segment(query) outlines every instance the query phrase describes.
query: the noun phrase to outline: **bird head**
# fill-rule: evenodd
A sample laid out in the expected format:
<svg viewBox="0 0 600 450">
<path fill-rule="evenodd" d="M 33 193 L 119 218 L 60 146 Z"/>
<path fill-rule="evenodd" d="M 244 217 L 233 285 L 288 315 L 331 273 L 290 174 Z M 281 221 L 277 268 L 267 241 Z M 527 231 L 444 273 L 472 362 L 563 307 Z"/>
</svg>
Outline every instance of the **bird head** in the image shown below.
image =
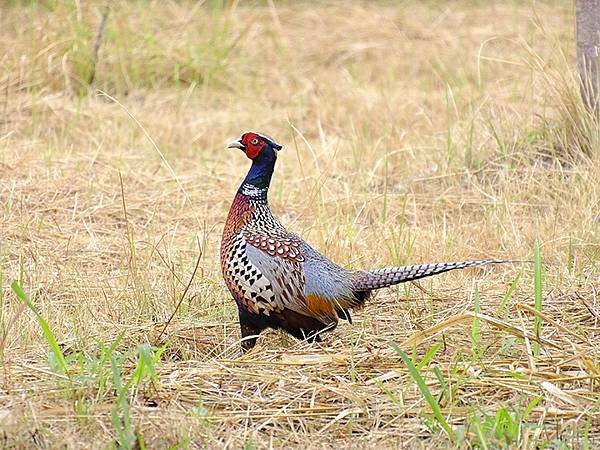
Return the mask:
<svg viewBox="0 0 600 450">
<path fill-rule="evenodd" d="M 255 132 L 248 132 L 241 135 L 239 139 L 230 143 L 227 147 L 230 148 L 236 148 L 242 150 L 248 158 L 253 160 L 261 156 L 276 157 L 278 151 L 281 150 L 282 146 L 269 137 L 263 134 Z"/>
</svg>

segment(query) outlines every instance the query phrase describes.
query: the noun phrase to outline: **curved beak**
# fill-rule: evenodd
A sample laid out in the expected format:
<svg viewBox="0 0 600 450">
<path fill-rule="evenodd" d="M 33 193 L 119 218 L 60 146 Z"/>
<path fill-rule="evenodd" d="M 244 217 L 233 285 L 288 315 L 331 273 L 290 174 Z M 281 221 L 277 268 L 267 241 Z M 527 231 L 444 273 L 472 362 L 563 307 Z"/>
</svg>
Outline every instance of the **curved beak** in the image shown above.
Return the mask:
<svg viewBox="0 0 600 450">
<path fill-rule="evenodd" d="M 236 148 L 241 150 L 245 150 L 245 147 L 240 140 L 237 140 L 232 142 L 227 145 L 227 148 Z"/>
</svg>

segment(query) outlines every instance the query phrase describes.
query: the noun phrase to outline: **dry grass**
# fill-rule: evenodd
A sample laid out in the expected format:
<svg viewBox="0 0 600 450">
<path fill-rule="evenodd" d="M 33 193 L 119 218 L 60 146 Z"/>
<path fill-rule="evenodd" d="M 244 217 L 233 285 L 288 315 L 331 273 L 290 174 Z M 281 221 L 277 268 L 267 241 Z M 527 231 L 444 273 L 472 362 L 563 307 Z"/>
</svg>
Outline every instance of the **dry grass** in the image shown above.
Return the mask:
<svg viewBox="0 0 600 450">
<path fill-rule="evenodd" d="M 0 353 L 0 442 L 2 447 L 112 447 L 134 442 L 152 448 L 222 447 L 237 448 L 495 447 L 562 448 L 600 446 L 600 346 L 599 342 L 600 156 L 595 131 L 581 110 L 573 75 L 573 10 L 562 2 L 524 5 L 519 2 L 327 2 L 271 2 L 220 6 L 218 2 L 112 2 L 93 88 L 86 88 L 93 37 L 104 3 L 51 1 L 40 4 L 11 3 L 0 10 Z M 343 324 L 320 345 L 310 346 L 274 332 L 264 334 L 255 351 L 241 357 L 235 307 L 222 282 L 218 260 L 220 234 L 229 203 L 249 163 L 240 155 L 222 149 L 227 140 L 249 129 L 263 130 L 284 143 L 271 194 L 272 207 L 288 225 L 337 262 L 354 267 L 487 257 L 531 259 L 535 240 L 540 240 L 544 269 L 542 310 L 534 309 L 534 268 L 528 264 L 453 273 L 383 292 L 355 317 L 354 325 Z M 420 372 L 456 437 L 453 444 L 389 341 L 397 342 L 420 365 Z M 17 279 L 56 337 L 69 370 L 63 372 L 36 319 L 9 287 Z M 184 291 L 198 257 L 197 238 L 202 246 L 199 268 L 188 293 L 160 343 L 156 340 Z M 535 335 L 536 316 L 541 326 L 539 340 Z M 506 293 L 521 270 L 512 295 Z"/>
</svg>

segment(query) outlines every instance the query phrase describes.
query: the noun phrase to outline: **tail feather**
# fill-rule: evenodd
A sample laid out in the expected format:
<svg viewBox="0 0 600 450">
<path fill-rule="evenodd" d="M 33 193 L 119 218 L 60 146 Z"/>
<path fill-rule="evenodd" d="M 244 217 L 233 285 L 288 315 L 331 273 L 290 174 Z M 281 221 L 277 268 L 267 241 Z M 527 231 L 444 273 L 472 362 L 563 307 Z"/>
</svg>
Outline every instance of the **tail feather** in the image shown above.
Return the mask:
<svg viewBox="0 0 600 450">
<path fill-rule="evenodd" d="M 481 266 L 492 264 L 499 264 L 511 262 L 506 260 L 480 260 L 476 261 L 451 262 L 443 263 L 436 263 L 385 268 L 372 270 L 359 273 L 354 282 L 354 288 L 356 292 L 361 292 L 388 287 L 401 283 L 411 281 L 457 269 Z"/>
</svg>

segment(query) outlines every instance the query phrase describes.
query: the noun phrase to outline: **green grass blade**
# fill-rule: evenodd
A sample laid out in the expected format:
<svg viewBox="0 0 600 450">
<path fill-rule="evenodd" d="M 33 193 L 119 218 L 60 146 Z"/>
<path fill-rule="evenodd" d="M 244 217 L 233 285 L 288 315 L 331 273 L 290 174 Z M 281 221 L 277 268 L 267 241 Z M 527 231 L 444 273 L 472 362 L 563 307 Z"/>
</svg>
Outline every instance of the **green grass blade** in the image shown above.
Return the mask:
<svg viewBox="0 0 600 450">
<path fill-rule="evenodd" d="M 534 306 L 537 312 L 542 312 L 542 268 L 540 248 L 539 241 L 536 241 L 534 248 Z M 537 314 L 534 319 L 534 332 L 536 337 L 540 338 L 541 326 L 541 319 Z M 534 355 L 539 357 L 540 351 L 540 345 L 537 341 L 533 343 Z"/>
<path fill-rule="evenodd" d="M 442 415 L 441 408 L 439 404 L 432 394 L 425 382 L 419 371 L 407 354 L 396 344 L 390 341 L 390 344 L 398 354 L 408 369 L 411 376 L 415 381 L 425 399 L 431 408 L 435 418 L 453 442 L 456 442 L 456 436 L 453 430 L 446 420 Z"/>
<path fill-rule="evenodd" d="M 571 236 L 569 239 L 568 248 L 567 263 L 567 267 L 569 275 L 573 275 L 574 261 L 574 255 L 573 240 Z"/>
<path fill-rule="evenodd" d="M 591 417 L 588 417 L 584 426 L 583 433 L 583 437 L 582 448 L 585 450 L 589 450 L 591 449 L 590 442 L 590 433 L 591 421 Z"/>
<path fill-rule="evenodd" d="M 130 382 L 123 386 L 120 367 L 114 354 L 111 354 L 110 359 L 114 386 L 118 395 L 114 405 L 111 411 L 111 415 L 113 426 L 117 431 L 119 435 L 119 447 L 128 449 L 133 448 L 135 441 L 135 435 L 132 429 L 127 396 Z M 119 415 L 119 410 L 121 413 L 122 418 Z"/>
<path fill-rule="evenodd" d="M 104 393 L 106 385 L 106 376 L 104 372 L 104 366 L 107 361 L 112 361 L 116 348 L 119 344 L 124 336 L 125 332 L 121 332 L 108 348 L 102 341 L 100 345 L 101 349 L 101 354 L 98 366 L 98 398 L 102 397 Z"/>
<path fill-rule="evenodd" d="M 433 371 L 436 376 L 436 377 L 440 383 L 443 392 L 444 391 L 445 391 L 447 387 L 445 379 L 440 369 L 436 366 L 437 367 L 433 367 Z"/>
<path fill-rule="evenodd" d="M 429 363 L 432 358 L 436 355 L 437 351 L 441 348 L 442 344 L 443 343 L 439 342 L 438 343 L 431 347 L 426 353 L 423 357 L 422 359 L 417 366 L 417 369 L 420 370 Z"/>
<path fill-rule="evenodd" d="M 477 436 L 479 440 L 479 444 L 483 450 L 488 450 L 489 447 L 487 441 L 487 430 L 484 431 L 480 422 L 478 418 L 474 418 L 473 423 L 473 425 L 476 431 Z"/>
<path fill-rule="evenodd" d="M 47 322 L 37 310 L 23 290 L 19 283 L 16 281 L 12 281 L 11 288 L 19 300 L 23 302 L 35 315 L 39 324 L 42 329 L 45 338 L 48 343 L 61 371 L 68 376 L 68 366 L 64 355 L 56 339 Z"/>
<path fill-rule="evenodd" d="M 522 418 L 523 421 L 527 420 L 527 419 L 533 410 L 544 398 L 543 396 L 537 396 L 532 399 L 528 404 L 523 413 Z"/>
<path fill-rule="evenodd" d="M 432 368 L 432 369 L 436 377 L 440 383 L 440 387 L 441 387 L 440 393 L 438 397 L 438 404 L 447 392 L 447 387 L 445 379 L 439 367 L 436 366 Z"/>
<path fill-rule="evenodd" d="M 398 398 L 394 392 L 385 386 L 385 385 L 382 381 L 378 380 L 377 380 L 376 384 L 388 397 L 392 402 L 393 403 L 400 408 L 404 408 L 404 404 L 402 400 L 403 399 Z"/>
<path fill-rule="evenodd" d="M 502 300 L 496 312 L 497 315 L 506 318 L 507 314 L 508 314 L 507 307 L 508 302 L 512 296 L 517 286 L 521 276 L 522 276 L 523 270 L 521 269 L 511 283 Z"/>
</svg>

